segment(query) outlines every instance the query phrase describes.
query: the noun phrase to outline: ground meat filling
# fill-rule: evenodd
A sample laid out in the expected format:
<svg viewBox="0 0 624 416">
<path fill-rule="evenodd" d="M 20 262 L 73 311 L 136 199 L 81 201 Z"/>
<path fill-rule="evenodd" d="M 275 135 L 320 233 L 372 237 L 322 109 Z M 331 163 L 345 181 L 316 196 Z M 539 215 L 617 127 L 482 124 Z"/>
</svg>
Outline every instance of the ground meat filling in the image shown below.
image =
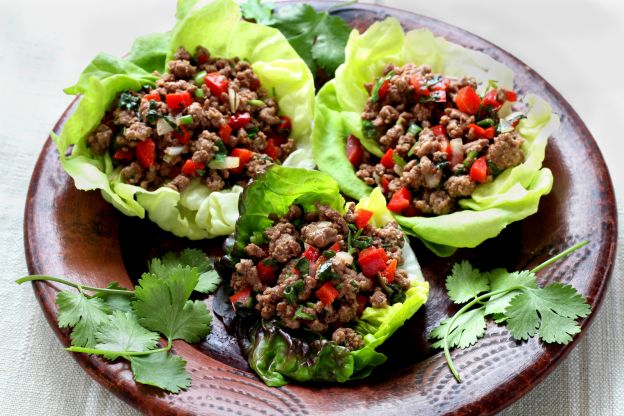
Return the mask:
<svg viewBox="0 0 624 416">
<path fill-rule="evenodd" d="M 390 202 L 388 208 L 405 216 L 447 214 L 458 209 L 457 200 L 471 196 L 477 185 L 491 181 L 504 170 L 524 162 L 523 140 L 515 131 L 514 127 L 525 116 L 516 112 L 501 118 L 498 110 L 508 101 L 516 101 L 516 94 L 489 84 L 481 97 L 476 93 L 478 83 L 472 78 L 457 79 L 433 73 L 427 65 L 407 64 L 399 67 L 389 63 L 377 80 L 365 86 L 370 95 L 362 115 L 363 134 L 368 138 L 377 140 L 384 154 L 381 159 L 364 151 L 355 136 L 348 137 L 352 153 L 347 155 L 356 168 L 356 176 L 370 186 L 380 186 Z"/>
<path fill-rule="evenodd" d="M 88 147 L 94 155 L 109 154 L 123 181 L 150 190 L 165 186 L 181 192 L 190 184 L 192 178 L 197 178 L 210 190 L 216 191 L 238 184 L 244 186 L 249 180 L 265 172 L 268 166 L 283 161 L 295 148 L 294 141 L 290 139 L 291 123 L 287 117 L 281 116 L 277 102 L 263 89 L 250 64 L 237 58 L 227 59 L 213 58 L 205 48 L 198 47 L 194 56 L 181 47 L 167 66 L 168 72 L 161 75 L 153 87 L 147 86 L 139 91 L 124 91 L 118 96 L 100 124 L 87 138 Z"/>
<path fill-rule="evenodd" d="M 354 203 L 349 205 L 344 215 L 325 206 L 317 206 L 316 211 L 305 213 L 298 205 L 292 205 L 284 217 L 271 217 L 275 224 L 264 231 L 262 240 L 247 245 L 243 251 L 248 258 L 241 259 L 235 266 L 230 285 L 235 293 L 231 298 L 235 308 L 255 309 L 263 319 L 276 319 L 282 326 L 292 330 L 305 329 L 321 333 L 328 339 L 351 350 L 363 347 L 363 339 L 352 327 L 366 307 L 383 308 L 405 300 L 405 291 L 411 286 L 406 271 L 401 269 L 404 235 L 394 221 L 378 229 L 357 219 L 362 213 L 354 209 Z"/>
</svg>

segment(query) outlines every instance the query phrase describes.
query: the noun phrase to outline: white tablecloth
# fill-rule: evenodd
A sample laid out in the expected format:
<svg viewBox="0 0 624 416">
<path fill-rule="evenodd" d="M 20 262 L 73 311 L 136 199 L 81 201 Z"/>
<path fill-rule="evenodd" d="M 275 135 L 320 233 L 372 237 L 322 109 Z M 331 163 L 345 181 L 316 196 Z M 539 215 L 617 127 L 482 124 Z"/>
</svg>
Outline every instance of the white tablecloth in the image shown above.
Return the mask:
<svg viewBox="0 0 624 416">
<path fill-rule="evenodd" d="M 23 249 L 22 219 L 28 182 L 43 141 L 70 99 L 60 90 L 74 82 L 83 68 L 98 51 L 105 51 L 117 55 L 127 52 L 132 40 L 139 35 L 168 29 L 172 25 L 175 2 L 160 0 L 57 1 L 1 0 L 0 8 L 0 164 L 3 174 L 0 183 L 0 248 L 2 271 L 0 282 L 0 413 L 8 415 L 133 415 L 138 413 L 91 379 L 63 349 L 45 320 L 29 285 L 17 286 L 12 281 L 27 273 Z M 624 118 L 624 90 L 622 79 L 624 29 L 624 4 L 616 0 L 532 0 L 520 2 L 446 0 L 423 2 L 398 0 L 379 2 L 433 17 L 464 28 L 492 41 L 518 57 L 545 77 L 576 109 L 594 135 L 608 163 L 621 206 L 624 187 L 624 171 L 622 160 L 624 136 L 620 123 Z M 506 411 L 504 415 L 624 415 L 624 357 L 623 353 L 624 291 L 623 243 L 620 237 L 619 251 L 612 281 L 601 310 L 583 339 L 565 361 L 542 383 Z M 620 209 L 620 224 L 624 223 Z"/>
</svg>

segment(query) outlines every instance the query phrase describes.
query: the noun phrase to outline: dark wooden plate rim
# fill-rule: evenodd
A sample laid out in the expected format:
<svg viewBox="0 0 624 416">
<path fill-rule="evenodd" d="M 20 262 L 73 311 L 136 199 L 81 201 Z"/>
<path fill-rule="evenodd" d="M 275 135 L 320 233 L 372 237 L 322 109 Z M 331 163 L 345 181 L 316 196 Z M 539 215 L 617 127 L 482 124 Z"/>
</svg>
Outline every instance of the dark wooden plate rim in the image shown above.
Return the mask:
<svg viewBox="0 0 624 416">
<path fill-rule="evenodd" d="M 483 51 L 512 67 L 517 76 L 520 69 L 528 79 L 539 81 L 546 94 L 555 100 L 566 122 L 573 124 L 575 134 L 581 136 L 591 157 L 591 164 L 602 177 L 603 187 L 601 191 L 604 234 L 607 238 L 596 245 L 598 252 L 589 282 L 587 297 L 594 313 L 580 323 L 583 331 L 570 344 L 563 346 L 549 346 L 534 363 L 501 385 L 495 385 L 477 400 L 446 409 L 446 414 L 491 414 L 506 407 L 521 397 L 542 380 L 572 349 L 583 335 L 599 309 L 611 274 L 616 251 L 617 225 L 614 191 L 605 162 L 595 141 L 578 115 L 559 93 L 538 74 L 515 57 L 488 41 L 468 32 L 440 21 L 401 10 L 371 5 L 352 5 L 335 11 L 360 29 L 387 16 L 395 16 L 409 27 L 415 22 L 454 42 Z M 314 413 L 329 413 L 310 402 L 304 403 L 298 395 L 306 390 L 305 386 L 292 385 L 286 388 L 276 389 L 264 388 L 253 375 L 231 367 L 201 353 L 185 343 L 176 341 L 174 345 L 177 353 L 189 360 L 194 384 L 190 391 L 194 390 L 202 371 L 218 375 L 208 379 L 227 385 L 226 394 L 238 395 L 238 400 L 220 399 L 207 396 L 187 406 L 175 396 L 158 393 L 155 389 L 135 384 L 125 364 L 110 364 L 99 358 L 80 354 L 72 354 L 77 362 L 98 382 L 132 405 L 149 414 L 177 414 L 210 413 L 229 414 L 242 409 L 250 413 L 276 413 L 307 414 L 306 406 Z M 51 261 L 47 256 L 37 217 L 43 207 L 37 199 L 48 178 L 44 176 L 47 171 L 60 169 L 54 146 L 49 136 L 36 163 L 28 191 L 24 221 L 24 237 L 26 258 L 30 274 L 45 274 Z M 69 346 L 69 335 L 67 331 L 59 329 L 56 320 L 56 306 L 54 301 L 58 286 L 35 281 L 33 288 L 47 319 L 64 346 Z M 73 100 L 54 127 L 57 134 L 73 111 L 77 100 Z M 241 386 L 269 399 L 256 401 L 255 407 L 246 405 L 245 400 L 259 400 L 240 390 Z M 131 282 L 126 272 L 111 278 L 129 286 Z M 311 2 L 316 8 L 325 8 L 337 2 Z M 91 200 L 98 201 L 100 197 L 92 193 L 80 193 Z M 82 283 L 89 284 L 89 277 L 80 277 Z M 117 230 L 112 230 L 112 239 L 117 237 Z M 344 407 L 336 410 L 349 413 Z M 67 180 L 62 185 L 74 185 Z"/>
</svg>

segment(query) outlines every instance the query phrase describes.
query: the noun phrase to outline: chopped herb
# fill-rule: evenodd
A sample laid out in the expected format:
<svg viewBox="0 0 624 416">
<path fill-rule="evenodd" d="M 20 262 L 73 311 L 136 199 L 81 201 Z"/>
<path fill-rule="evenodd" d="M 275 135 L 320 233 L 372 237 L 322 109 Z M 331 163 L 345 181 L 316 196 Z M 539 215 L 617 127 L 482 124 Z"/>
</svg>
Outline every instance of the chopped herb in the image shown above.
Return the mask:
<svg viewBox="0 0 624 416">
<path fill-rule="evenodd" d="M 319 281 L 323 282 L 331 280 L 339 280 L 339 275 L 332 270 L 332 261 L 328 261 L 320 265 L 317 271 L 317 277 Z"/>
<path fill-rule="evenodd" d="M 135 96 L 131 92 L 126 91 L 121 94 L 119 103 L 119 107 L 126 110 L 131 110 L 135 111 L 139 109 L 140 98 Z"/>
<path fill-rule="evenodd" d="M 191 115 L 185 115 L 180 117 L 179 117 L 178 121 L 179 125 L 189 125 L 193 123 L 194 121 L 193 116 Z"/>
<path fill-rule="evenodd" d="M 206 71 L 202 71 L 198 73 L 197 74 L 194 79 L 195 84 L 199 87 L 198 90 L 203 86 L 205 82 L 205 78 L 207 74 L 207 72 Z"/>
<path fill-rule="evenodd" d="M 262 263 L 267 266 L 278 267 L 280 266 L 280 264 L 276 259 L 272 257 L 269 257 L 262 260 Z"/>
<path fill-rule="evenodd" d="M 487 165 L 491 170 L 494 177 L 497 177 L 501 172 L 501 170 L 497 167 L 495 163 L 490 160 L 487 160 Z"/>
<path fill-rule="evenodd" d="M 248 137 L 253 140 L 256 137 L 259 130 L 260 129 L 256 126 L 254 126 L 247 130 L 246 129 Z"/>
<path fill-rule="evenodd" d="M 360 249 L 364 249 L 371 246 L 372 244 L 372 237 L 368 236 L 358 236 L 352 240 L 352 244 L 354 248 Z"/>
<path fill-rule="evenodd" d="M 205 94 L 202 88 L 197 88 L 195 92 L 195 96 L 198 98 L 204 98 L 205 96 Z"/>
<path fill-rule="evenodd" d="M 265 102 L 261 100 L 257 99 L 251 99 L 253 100 L 249 100 L 246 102 L 250 105 L 256 106 L 260 107 L 265 105 Z"/>
<path fill-rule="evenodd" d="M 218 162 L 220 162 L 224 161 L 227 155 L 227 151 L 224 144 L 222 140 L 218 140 L 214 142 L 218 149 L 216 153 L 215 152 L 214 160 Z"/>
<path fill-rule="evenodd" d="M 437 163 L 436 162 L 435 167 L 438 169 L 443 170 L 449 166 L 450 165 L 448 161 L 445 161 Z"/>
<path fill-rule="evenodd" d="M 363 133 L 366 139 L 376 139 L 378 136 L 378 132 L 374 126 L 372 121 L 370 120 L 362 120 L 362 123 Z"/>
<path fill-rule="evenodd" d="M 476 123 L 478 126 L 486 128 L 494 125 L 494 120 L 491 118 L 486 118 Z"/>
<path fill-rule="evenodd" d="M 477 157 L 479 153 L 473 150 L 469 152 L 466 158 L 463 162 L 463 166 L 466 168 L 469 168 Z"/>
<path fill-rule="evenodd" d="M 371 101 L 374 103 L 378 101 L 380 97 L 379 96 L 379 91 L 383 84 L 391 79 L 394 75 L 394 71 L 390 71 L 388 74 L 382 77 L 378 78 L 372 90 L 371 97 Z"/>
<path fill-rule="evenodd" d="M 408 163 L 402 157 L 395 152 L 393 152 L 392 156 L 392 160 L 393 160 L 395 164 L 401 167 L 403 167 Z"/>
<path fill-rule="evenodd" d="M 336 254 L 337 253 L 333 250 L 325 250 L 322 255 L 328 259 L 333 258 Z"/>
<path fill-rule="evenodd" d="M 308 259 L 304 257 L 300 258 L 295 265 L 295 269 L 299 271 L 302 277 L 309 274 L 310 263 Z"/>
<path fill-rule="evenodd" d="M 316 319 L 316 315 L 311 314 L 303 311 L 304 306 L 300 305 L 295 312 L 294 317 L 300 319 L 308 320 L 312 320 Z"/>
<path fill-rule="evenodd" d="M 284 297 L 288 303 L 293 304 L 297 303 L 297 298 L 299 294 L 304 288 L 304 283 L 302 280 L 298 280 L 284 289 Z"/>
</svg>

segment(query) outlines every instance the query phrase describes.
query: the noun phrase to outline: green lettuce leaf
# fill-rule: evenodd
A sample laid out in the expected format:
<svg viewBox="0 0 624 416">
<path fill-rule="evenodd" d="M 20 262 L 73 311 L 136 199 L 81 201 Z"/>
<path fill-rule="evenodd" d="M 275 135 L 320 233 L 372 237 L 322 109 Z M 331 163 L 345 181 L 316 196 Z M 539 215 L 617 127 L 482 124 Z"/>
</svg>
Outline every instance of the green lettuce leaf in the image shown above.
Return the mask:
<svg viewBox="0 0 624 416">
<path fill-rule="evenodd" d="M 126 60 L 101 53 L 85 68 L 77 83 L 64 91 L 70 94 L 82 94 L 81 100 L 59 135 L 52 135 L 60 156 L 62 166 L 73 179 L 77 188 L 83 190 L 100 190 L 104 198 L 124 214 L 144 218 L 145 214 L 163 229 L 191 239 L 203 239 L 232 233 L 238 216 L 238 198 L 242 190 L 239 186 L 213 193 L 195 180 L 181 193 L 163 187 L 151 192 L 122 182 L 118 170 L 114 170 L 110 155 L 93 155 L 87 145 L 87 136 L 99 123 L 118 93 L 125 90 L 138 90 L 145 85 L 154 85 L 157 78 L 151 72 L 155 70 L 164 71 L 166 62 L 181 45 L 192 51 L 200 44 L 208 48 L 214 56 L 229 58 L 238 56 L 249 61 L 266 91 L 274 91 L 282 113 L 292 119 L 292 137 L 297 141 L 297 150 L 289 156 L 283 165 L 310 169 L 314 166 L 309 138 L 313 116 L 314 86 L 311 73 L 286 40 L 277 30 L 259 25 L 241 21 L 239 6 L 231 0 L 218 0 L 209 3 L 192 0 L 178 2 L 177 22 L 171 32 L 154 34 L 137 38 Z"/>
<path fill-rule="evenodd" d="M 399 266 L 407 271 L 412 286 L 406 291 L 406 301 L 382 309 L 366 308 L 360 320 L 356 322 L 355 330 L 363 336 L 365 346 L 355 351 L 349 351 L 333 342 L 309 339 L 309 335 L 295 336 L 279 329 L 275 323 L 267 322 L 249 324 L 246 352 L 250 366 L 268 386 L 282 386 L 290 380 L 303 381 L 329 381 L 340 382 L 365 377 L 377 366 L 386 361 L 386 356 L 375 350 L 382 344 L 418 310 L 427 301 L 429 286 L 425 281 L 416 257 L 407 239 L 403 249 L 403 263 Z M 252 236 L 261 233 L 274 223 L 268 218 L 271 213 L 283 215 L 293 203 L 300 204 L 305 211 L 314 210 L 316 202 L 344 212 L 345 201 L 338 192 L 338 185 L 329 175 L 322 172 L 274 166 L 245 190 L 241 200 L 241 216 L 237 224 L 235 238 L 238 251 L 242 250 Z M 357 207 L 373 211 L 372 224 L 381 227 L 394 219 L 386 207 L 385 199 L 379 190 L 374 190 L 370 197 L 362 200 Z"/>
<path fill-rule="evenodd" d="M 510 69 L 485 54 L 467 49 L 435 36 L 427 30 L 421 29 L 404 33 L 398 21 L 392 18 L 373 24 L 363 35 L 353 30 L 347 44 L 345 62 L 336 72 L 336 79 L 325 85 L 316 98 L 317 111 L 312 139 L 314 159 L 321 170 L 328 172 L 339 184 L 342 192 L 359 200 L 369 195 L 372 190 L 356 177 L 354 171 L 345 154 L 345 137 L 354 134 L 369 152 L 381 157 L 381 150 L 377 142 L 364 137 L 361 125 L 361 113 L 369 96 L 363 85 L 379 75 L 387 63 L 402 65 L 409 62 L 430 65 L 433 71 L 453 76 L 474 76 L 484 88 L 489 80 L 496 80 L 501 87 L 513 89 L 513 74 Z M 525 162 L 504 172 L 491 183 L 478 186 L 470 198 L 460 200 L 459 205 L 465 210 L 435 217 L 395 217 L 405 232 L 420 238 L 426 246 L 440 256 L 450 256 L 458 247 L 475 247 L 487 239 L 497 236 L 507 225 L 537 212 L 540 198 L 551 191 L 553 179 L 550 170 L 542 167 L 548 137 L 559 128 L 559 120 L 546 102 L 533 94 L 524 98 L 528 109 L 527 118 L 519 123 L 516 130 L 525 140 L 524 149 L 526 156 Z M 509 111 L 508 106 L 500 111 Z"/>
</svg>

